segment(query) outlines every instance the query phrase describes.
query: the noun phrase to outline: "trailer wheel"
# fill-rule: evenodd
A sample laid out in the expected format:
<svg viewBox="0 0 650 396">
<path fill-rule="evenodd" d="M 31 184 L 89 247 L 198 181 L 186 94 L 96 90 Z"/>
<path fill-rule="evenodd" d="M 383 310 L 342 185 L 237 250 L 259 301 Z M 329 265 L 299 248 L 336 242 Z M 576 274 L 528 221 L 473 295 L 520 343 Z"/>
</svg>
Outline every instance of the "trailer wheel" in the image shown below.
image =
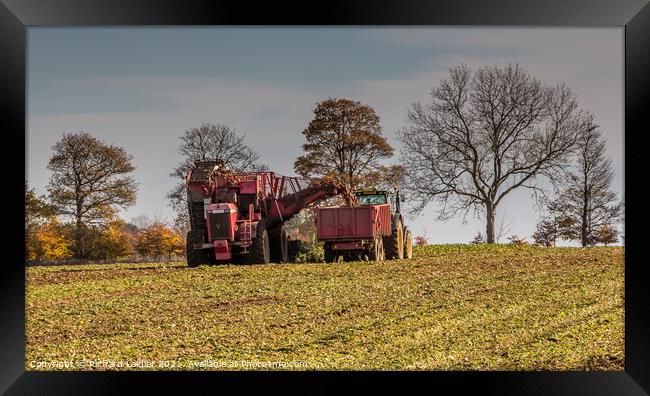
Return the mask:
<svg viewBox="0 0 650 396">
<path fill-rule="evenodd" d="M 270 262 L 270 247 L 268 234 L 264 220 L 260 220 L 257 225 L 256 230 L 256 236 L 252 244 L 250 252 L 248 255 L 247 262 L 250 264 L 266 264 Z"/>
<path fill-rule="evenodd" d="M 401 259 L 405 256 L 403 255 L 404 247 L 404 238 L 402 225 L 401 220 L 398 220 L 395 228 L 389 237 L 384 238 L 386 247 L 385 245 L 386 258 L 391 260 L 396 259 Z"/>
<path fill-rule="evenodd" d="M 194 249 L 193 246 L 194 243 L 203 243 L 202 233 L 198 232 L 194 230 L 190 230 L 187 234 L 186 239 L 186 256 L 188 267 L 196 267 L 202 264 L 207 264 L 208 260 L 207 251 L 204 249 Z"/>
<path fill-rule="evenodd" d="M 404 235 L 404 252 L 403 257 L 407 259 L 412 259 L 413 255 L 412 244 L 412 234 L 409 228 L 405 228 Z"/>
</svg>

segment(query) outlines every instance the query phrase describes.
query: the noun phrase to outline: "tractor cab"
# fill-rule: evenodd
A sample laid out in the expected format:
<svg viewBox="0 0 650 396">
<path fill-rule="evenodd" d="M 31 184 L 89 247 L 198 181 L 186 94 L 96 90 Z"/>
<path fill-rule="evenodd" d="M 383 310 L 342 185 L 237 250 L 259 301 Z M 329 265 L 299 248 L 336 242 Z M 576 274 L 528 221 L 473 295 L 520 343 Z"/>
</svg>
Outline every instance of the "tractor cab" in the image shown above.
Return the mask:
<svg viewBox="0 0 650 396">
<path fill-rule="evenodd" d="M 390 204 L 391 212 L 396 213 L 400 213 L 400 195 L 398 189 L 394 192 L 383 190 L 359 190 L 354 193 L 360 206 L 361 205 L 373 205 Z"/>
</svg>

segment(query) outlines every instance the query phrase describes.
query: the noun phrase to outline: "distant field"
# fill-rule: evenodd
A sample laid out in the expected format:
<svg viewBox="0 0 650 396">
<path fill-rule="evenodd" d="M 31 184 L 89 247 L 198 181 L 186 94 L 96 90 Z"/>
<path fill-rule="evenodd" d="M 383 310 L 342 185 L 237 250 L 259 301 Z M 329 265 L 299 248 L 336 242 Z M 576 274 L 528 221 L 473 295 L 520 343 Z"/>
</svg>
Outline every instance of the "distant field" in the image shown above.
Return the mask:
<svg viewBox="0 0 650 396">
<path fill-rule="evenodd" d="M 572 248 L 550 248 L 474 245 L 440 245 L 416 249 L 414 260 L 333 264 L 281 264 L 187 268 L 183 263 L 62 266 L 27 268 L 27 327 L 26 366 L 27 370 L 80 369 L 399 369 L 471 370 L 624 370 L 624 251 L 622 247 Z"/>
</svg>

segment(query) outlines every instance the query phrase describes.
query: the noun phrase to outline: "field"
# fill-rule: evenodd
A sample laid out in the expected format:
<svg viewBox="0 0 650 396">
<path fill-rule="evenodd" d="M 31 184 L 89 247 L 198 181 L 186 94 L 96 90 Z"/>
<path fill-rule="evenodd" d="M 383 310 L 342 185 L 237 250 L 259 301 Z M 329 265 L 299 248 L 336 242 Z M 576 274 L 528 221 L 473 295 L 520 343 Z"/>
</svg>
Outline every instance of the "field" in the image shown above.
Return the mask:
<svg viewBox="0 0 650 396">
<path fill-rule="evenodd" d="M 506 245 L 442 245 L 417 248 L 413 260 L 332 264 L 280 264 L 186 268 L 184 263 L 95 265 L 27 267 L 26 370 L 131 369 L 289 369 L 307 370 L 350 369 L 410 370 L 415 369 L 452 370 L 624 370 L 624 252 L 622 247 L 572 248 L 546 248 Z"/>
</svg>

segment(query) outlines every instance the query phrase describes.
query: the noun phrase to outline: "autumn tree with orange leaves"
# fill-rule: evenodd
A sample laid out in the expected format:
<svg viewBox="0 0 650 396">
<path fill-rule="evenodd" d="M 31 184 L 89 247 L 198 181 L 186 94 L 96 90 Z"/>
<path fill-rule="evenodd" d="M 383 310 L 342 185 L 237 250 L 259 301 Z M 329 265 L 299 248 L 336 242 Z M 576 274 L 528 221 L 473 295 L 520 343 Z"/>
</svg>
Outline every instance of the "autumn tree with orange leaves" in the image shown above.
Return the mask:
<svg viewBox="0 0 650 396">
<path fill-rule="evenodd" d="M 107 220 L 113 218 L 119 209 L 124 209 L 136 203 L 137 184 L 131 173 L 135 168 L 132 162 L 133 158 L 123 147 L 103 142 L 86 131 L 76 133 L 65 133 L 61 139 L 52 146 L 53 152 L 47 167 L 52 173 L 48 187 L 50 203 L 56 208 L 57 214 L 70 220 L 74 228 L 72 239 L 72 248 L 75 258 L 92 258 L 92 246 L 88 243 L 95 227 L 105 225 Z"/>
<path fill-rule="evenodd" d="M 27 256 L 27 260 L 44 260 L 48 261 L 63 260 L 71 258 L 73 254 L 71 241 L 68 237 L 68 232 L 64 224 L 60 223 L 57 218 L 51 218 L 48 222 L 38 227 L 35 231 L 31 241 Z"/>
<path fill-rule="evenodd" d="M 416 236 L 415 238 L 415 242 L 416 246 L 424 246 L 428 245 L 428 240 L 426 237 L 422 236 Z"/>
<path fill-rule="evenodd" d="M 134 247 L 139 254 L 146 257 L 161 257 L 166 255 L 169 258 L 174 255 L 179 255 L 184 253 L 184 240 L 178 233 L 171 229 L 163 223 L 159 222 L 155 222 L 146 228 L 140 231 L 137 236 Z"/>
<path fill-rule="evenodd" d="M 129 256 L 134 253 L 135 250 L 133 246 L 135 241 L 135 235 L 129 231 L 127 223 L 121 219 L 117 218 L 110 221 L 98 236 L 96 246 L 96 252 L 97 256 L 107 259 L 116 259 Z"/>
<path fill-rule="evenodd" d="M 70 258 L 72 254 L 71 245 L 64 225 L 60 223 L 56 215 L 53 207 L 47 202 L 46 197 L 38 197 L 32 188 L 31 190 L 25 182 L 25 251 L 27 260 L 60 260 Z"/>
<path fill-rule="evenodd" d="M 335 179 L 351 190 L 366 187 L 388 187 L 398 184 L 404 173 L 400 166 L 383 166 L 381 161 L 392 157 L 394 150 L 383 135 L 379 117 L 372 107 L 353 100 L 329 98 L 318 103 L 313 111 L 314 116 L 303 133 L 307 142 L 302 146 L 305 154 L 298 157 L 294 164 L 295 171 L 305 177 L 326 177 Z"/>
</svg>

